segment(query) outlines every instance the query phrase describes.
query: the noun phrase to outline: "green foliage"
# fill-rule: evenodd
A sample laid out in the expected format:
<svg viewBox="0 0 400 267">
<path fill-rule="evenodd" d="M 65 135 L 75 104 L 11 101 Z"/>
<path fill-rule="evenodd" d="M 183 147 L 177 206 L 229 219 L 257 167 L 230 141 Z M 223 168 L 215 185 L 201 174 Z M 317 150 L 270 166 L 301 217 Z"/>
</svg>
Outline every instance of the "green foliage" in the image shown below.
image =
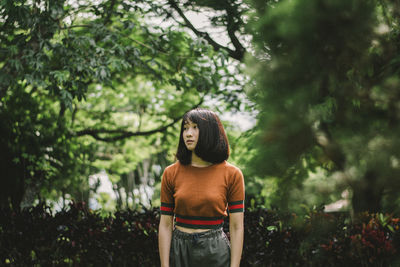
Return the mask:
<svg viewBox="0 0 400 267">
<path fill-rule="evenodd" d="M 0 111 L 0 115 L 2 119 L 1 130 L 1 148 L 2 167 L 4 171 L 1 187 L 2 205 L 12 204 L 14 208 L 18 207 L 21 201 L 30 202 L 34 199 L 24 199 L 25 190 L 32 192 L 34 198 L 41 190 L 50 192 L 56 188 L 65 189 L 72 185 L 82 187 L 81 178 L 94 170 L 89 167 L 88 162 L 93 161 L 91 151 L 96 146 L 77 142 L 67 136 L 67 126 L 63 119 L 59 117 L 59 104 L 53 102 L 51 98 L 43 95 L 41 91 L 33 90 L 28 91 L 22 87 L 16 87 L 12 94 L 8 94 L 3 100 Z M 83 175 L 78 177 L 77 173 Z"/>
<path fill-rule="evenodd" d="M 193 38 L 180 27 L 155 25 L 147 20 L 149 3 L 142 1 L 135 3 L 124 1 L 82 1 L 76 2 L 42 0 L 38 1 L 4 1 L 0 2 L 0 115 L 3 119 L 1 126 L 1 153 L 2 165 L 7 171 L 1 185 L 2 194 L 0 206 L 9 206 L 11 201 L 14 208 L 18 208 L 21 203 L 32 204 L 35 199 L 46 198 L 54 200 L 73 198 L 87 202 L 90 192 L 89 176 L 103 170 L 110 175 L 118 192 L 124 190 L 132 193 L 132 187 L 143 173 L 150 173 L 151 178 L 159 181 L 161 173 L 152 171 L 152 167 L 165 167 L 171 160 L 178 132 L 176 123 L 186 111 L 203 103 L 205 98 L 232 99 L 227 108 L 240 107 L 240 100 L 236 92 L 225 89 L 240 83 L 228 69 L 226 52 L 216 51 L 202 38 Z M 223 81 L 224 89 L 218 90 Z M 119 202 L 118 207 L 124 207 L 123 203 Z"/>
<path fill-rule="evenodd" d="M 0 209 L 0 243 L 6 245 L 0 246 L 0 260 L 3 265 L 55 265 L 72 266 L 76 265 L 95 266 L 160 266 L 157 246 L 159 215 L 159 210 L 155 208 L 141 212 L 129 210 L 116 212 L 102 216 L 99 211 L 90 210 L 82 203 L 71 203 L 68 207 L 56 213 L 51 213 L 49 208 L 42 204 L 16 212 L 6 209 Z M 276 211 L 254 208 L 245 212 L 244 243 L 241 266 L 398 266 L 399 258 L 397 251 L 400 247 L 400 231 L 399 218 L 389 214 L 374 214 L 362 213 L 357 216 L 357 221 L 350 221 L 342 214 L 328 214 L 316 209 L 310 209 L 305 217 L 294 214 L 280 213 Z M 229 237 L 229 220 L 225 219 L 224 229 Z"/>
<path fill-rule="evenodd" d="M 397 3 L 386 1 L 331 1 L 321 0 L 293 1 L 289 0 L 269 2 L 253 0 L 254 7 L 262 7 L 253 12 L 249 29 L 252 33 L 257 48 L 253 57 L 248 59 L 249 72 L 255 85 L 247 90 L 261 109 L 259 120 L 261 149 L 254 159 L 254 169 L 258 169 L 260 177 L 267 175 L 277 177 L 279 186 L 278 198 L 286 209 L 298 202 L 288 202 L 294 188 L 302 190 L 304 180 L 321 169 L 326 172 L 326 176 L 335 181 L 336 193 L 350 187 L 352 194 L 352 208 L 356 211 L 399 210 L 386 199 L 397 200 L 398 196 L 394 193 L 400 186 L 398 163 L 400 144 L 397 140 L 399 113 L 397 104 L 399 100 L 396 63 L 399 54 L 398 37 L 398 15 L 395 11 L 398 7 Z"/>
<path fill-rule="evenodd" d="M 0 248 L 0 256 L 2 265 L 54 265 L 71 266 L 76 265 L 95 266 L 99 265 L 106 266 L 122 265 L 127 266 L 154 266 L 159 265 L 159 260 L 157 246 L 157 240 L 158 210 L 149 210 L 144 213 L 130 211 L 118 212 L 102 217 L 99 212 L 90 210 L 82 203 L 72 203 L 69 207 L 53 215 L 48 207 L 41 205 L 16 212 L 2 210 L 2 215 L 0 237 L 2 244 L 8 244 Z M 22 236 L 26 242 L 20 242 Z"/>
</svg>

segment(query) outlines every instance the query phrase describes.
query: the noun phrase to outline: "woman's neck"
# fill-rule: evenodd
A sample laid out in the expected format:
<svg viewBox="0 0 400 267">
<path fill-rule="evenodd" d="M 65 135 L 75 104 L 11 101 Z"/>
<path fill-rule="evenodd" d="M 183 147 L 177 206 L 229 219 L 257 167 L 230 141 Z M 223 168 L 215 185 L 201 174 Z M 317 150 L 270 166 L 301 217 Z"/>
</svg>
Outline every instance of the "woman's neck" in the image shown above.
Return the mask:
<svg viewBox="0 0 400 267">
<path fill-rule="evenodd" d="M 206 167 L 212 165 L 212 163 L 205 161 L 199 157 L 192 151 L 192 154 L 191 165 L 195 167 Z"/>
</svg>

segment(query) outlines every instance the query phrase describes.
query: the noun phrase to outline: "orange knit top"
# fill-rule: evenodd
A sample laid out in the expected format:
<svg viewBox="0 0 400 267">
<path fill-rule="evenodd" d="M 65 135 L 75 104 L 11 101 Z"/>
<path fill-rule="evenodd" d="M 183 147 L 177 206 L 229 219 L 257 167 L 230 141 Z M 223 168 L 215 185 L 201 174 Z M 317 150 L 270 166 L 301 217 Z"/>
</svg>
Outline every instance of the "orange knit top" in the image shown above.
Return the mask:
<svg viewBox="0 0 400 267">
<path fill-rule="evenodd" d="M 179 161 L 167 167 L 163 174 L 161 185 L 161 205 L 160 214 L 174 216 L 176 225 L 196 229 L 214 229 L 222 227 L 224 218 L 227 216 L 227 211 L 231 213 L 236 212 L 244 212 L 244 196 L 245 196 L 243 175 L 240 169 L 225 161 L 221 163 L 211 165 L 207 167 L 196 167 L 189 165 L 182 165 Z"/>
</svg>

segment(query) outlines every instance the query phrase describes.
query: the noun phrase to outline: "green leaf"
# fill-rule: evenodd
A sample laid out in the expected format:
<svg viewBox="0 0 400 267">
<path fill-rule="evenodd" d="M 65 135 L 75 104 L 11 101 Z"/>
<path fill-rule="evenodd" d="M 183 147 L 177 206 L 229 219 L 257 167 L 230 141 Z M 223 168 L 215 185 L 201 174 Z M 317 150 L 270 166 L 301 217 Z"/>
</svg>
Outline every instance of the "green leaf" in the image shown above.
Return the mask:
<svg viewBox="0 0 400 267">
<path fill-rule="evenodd" d="M 104 80 L 109 76 L 109 72 L 107 68 L 105 66 L 101 66 L 97 69 L 96 74 L 96 75 L 99 79 L 100 80 Z"/>
<path fill-rule="evenodd" d="M 384 227 L 385 225 L 385 223 L 386 221 L 382 213 L 378 213 L 380 214 L 378 215 L 381 223 Z"/>
</svg>

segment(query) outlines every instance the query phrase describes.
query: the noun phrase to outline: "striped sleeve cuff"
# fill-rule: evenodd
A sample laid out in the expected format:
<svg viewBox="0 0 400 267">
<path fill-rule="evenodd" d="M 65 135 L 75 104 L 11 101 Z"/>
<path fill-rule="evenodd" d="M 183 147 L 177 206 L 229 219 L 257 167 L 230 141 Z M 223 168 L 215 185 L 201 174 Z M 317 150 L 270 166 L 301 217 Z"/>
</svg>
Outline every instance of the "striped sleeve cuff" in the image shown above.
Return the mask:
<svg viewBox="0 0 400 267">
<path fill-rule="evenodd" d="M 174 203 L 167 203 L 161 202 L 160 213 L 163 215 L 168 215 L 173 216 L 174 214 Z"/>
<path fill-rule="evenodd" d="M 229 202 L 228 205 L 228 209 L 229 213 L 242 212 L 244 212 L 244 200 L 240 200 L 240 201 Z"/>
</svg>

